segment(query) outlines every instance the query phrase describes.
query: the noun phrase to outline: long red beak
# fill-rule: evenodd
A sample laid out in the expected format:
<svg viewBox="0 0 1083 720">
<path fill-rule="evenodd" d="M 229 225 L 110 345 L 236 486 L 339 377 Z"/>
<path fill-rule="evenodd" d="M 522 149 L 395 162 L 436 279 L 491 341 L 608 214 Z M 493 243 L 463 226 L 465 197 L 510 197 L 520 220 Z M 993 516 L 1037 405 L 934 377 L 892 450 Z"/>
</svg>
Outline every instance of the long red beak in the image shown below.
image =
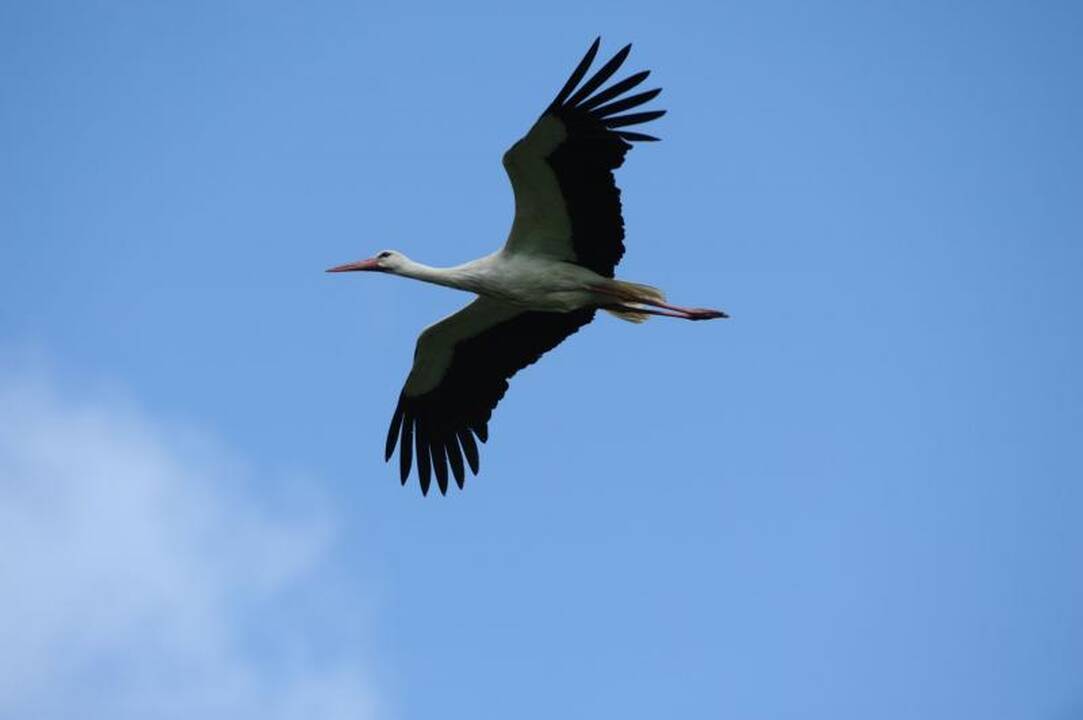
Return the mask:
<svg viewBox="0 0 1083 720">
<path fill-rule="evenodd" d="M 373 271 L 380 270 L 377 257 L 363 260 L 357 261 L 332 267 L 326 270 L 326 272 L 339 272 L 362 271 Z"/>
</svg>

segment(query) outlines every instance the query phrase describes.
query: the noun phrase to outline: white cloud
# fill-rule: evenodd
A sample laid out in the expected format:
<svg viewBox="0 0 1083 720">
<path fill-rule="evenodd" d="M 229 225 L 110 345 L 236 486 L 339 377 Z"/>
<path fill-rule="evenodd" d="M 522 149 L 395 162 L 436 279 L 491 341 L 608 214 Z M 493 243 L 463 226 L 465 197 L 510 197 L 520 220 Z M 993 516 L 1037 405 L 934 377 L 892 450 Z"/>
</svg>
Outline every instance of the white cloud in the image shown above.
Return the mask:
<svg viewBox="0 0 1083 720">
<path fill-rule="evenodd" d="M 376 714 L 362 650 L 355 599 L 331 560 L 334 518 L 325 506 L 311 502 L 271 503 L 236 459 L 200 440 L 180 434 L 115 401 L 72 402 L 49 383 L 0 371 L 0 717 L 218 718 L 368 718 Z M 351 607 L 351 619 L 339 625 L 328 610 L 337 603 Z"/>
</svg>

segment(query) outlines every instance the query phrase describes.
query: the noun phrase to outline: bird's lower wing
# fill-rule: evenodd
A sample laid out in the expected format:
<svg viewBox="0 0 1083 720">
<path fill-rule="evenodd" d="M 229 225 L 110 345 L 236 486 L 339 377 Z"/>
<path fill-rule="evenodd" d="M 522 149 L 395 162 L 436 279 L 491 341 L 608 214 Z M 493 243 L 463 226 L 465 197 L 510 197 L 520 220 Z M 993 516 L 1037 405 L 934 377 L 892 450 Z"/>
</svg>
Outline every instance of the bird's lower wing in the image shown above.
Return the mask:
<svg viewBox="0 0 1083 720">
<path fill-rule="evenodd" d="M 509 379 L 519 370 L 531 364 L 593 318 L 593 309 L 562 313 L 527 311 L 481 296 L 462 309 L 426 329 L 418 339 L 413 367 L 402 391 L 388 433 L 385 458 L 389 460 L 398 446 L 401 480 L 404 485 L 410 474 L 415 449 L 421 490 L 427 494 L 434 471 L 442 494 L 448 487 L 448 465 L 460 489 L 465 481 L 465 462 L 476 475 L 480 464 L 476 440 L 487 441 L 490 415 L 507 390 Z"/>
</svg>

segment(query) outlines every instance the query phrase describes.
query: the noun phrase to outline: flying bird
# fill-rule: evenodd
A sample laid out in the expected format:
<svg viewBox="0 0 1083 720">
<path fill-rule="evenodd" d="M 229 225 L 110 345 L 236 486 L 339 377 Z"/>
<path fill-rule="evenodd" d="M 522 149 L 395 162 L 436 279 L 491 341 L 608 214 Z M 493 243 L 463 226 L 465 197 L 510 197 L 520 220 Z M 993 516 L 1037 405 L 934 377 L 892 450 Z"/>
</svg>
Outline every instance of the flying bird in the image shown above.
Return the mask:
<svg viewBox="0 0 1083 720">
<path fill-rule="evenodd" d="M 650 71 L 641 71 L 601 89 L 626 60 L 632 45 L 625 46 L 583 83 L 600 47 L 598 37 L 531 129 L 502 156 L 514 191 L 515 217 L 505 247 L 490 255 L 450 268 L 430 267 L 414 261 L 397 251 L 385 250 L 368 259 L 331 267 L 328 272 L 369 271 L 389 273 L 474 293 L 478 296 L 462 309 L 426 328 L 418 338 L 412 367 L 395 408 L 386 440 L 385 459 L 389 461 L 398 447 L 401 483 L 406 485 L 415 456 L 420 488 L 427 495 L 434 474 L 441 493 L 447 493 L 450 473 L 461 490 L 465 480 L 465 465 L 476 475 L 480 466 L 477 441 L 487 442 L 490 415 L 507 390 L 510 378 L 592 320 L 598 308 L 637 324 L 654 315 L 696 320 L 728 317 L 723 311 L 670 305 L 659 289 L 614 278 L 614 269 L 625 252 L 620 196 L 613 174 L 635 143 L 659 138 L 627 129 L 660 118 L 665 110 L 630 111 L 657 97 L 661 88 L 627 94 L 646 79 Z"/>
</svg>

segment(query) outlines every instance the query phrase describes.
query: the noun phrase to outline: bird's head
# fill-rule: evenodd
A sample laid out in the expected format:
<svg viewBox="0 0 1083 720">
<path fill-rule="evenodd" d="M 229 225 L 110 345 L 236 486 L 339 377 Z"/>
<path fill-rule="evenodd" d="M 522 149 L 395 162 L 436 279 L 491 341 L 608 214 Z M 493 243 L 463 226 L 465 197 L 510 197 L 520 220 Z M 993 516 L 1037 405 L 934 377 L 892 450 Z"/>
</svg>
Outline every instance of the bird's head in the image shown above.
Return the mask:
<svg viewBox="0 0 1083 720">
<path fill-rule="evenodd" d="M 370 258 L 344 264 L 329 268 L 327 272 L 370 271 L 395 273 L 403 268 L 408 259 L 401 253 L 391 250 L 384 250 Z"/>
</svg>

